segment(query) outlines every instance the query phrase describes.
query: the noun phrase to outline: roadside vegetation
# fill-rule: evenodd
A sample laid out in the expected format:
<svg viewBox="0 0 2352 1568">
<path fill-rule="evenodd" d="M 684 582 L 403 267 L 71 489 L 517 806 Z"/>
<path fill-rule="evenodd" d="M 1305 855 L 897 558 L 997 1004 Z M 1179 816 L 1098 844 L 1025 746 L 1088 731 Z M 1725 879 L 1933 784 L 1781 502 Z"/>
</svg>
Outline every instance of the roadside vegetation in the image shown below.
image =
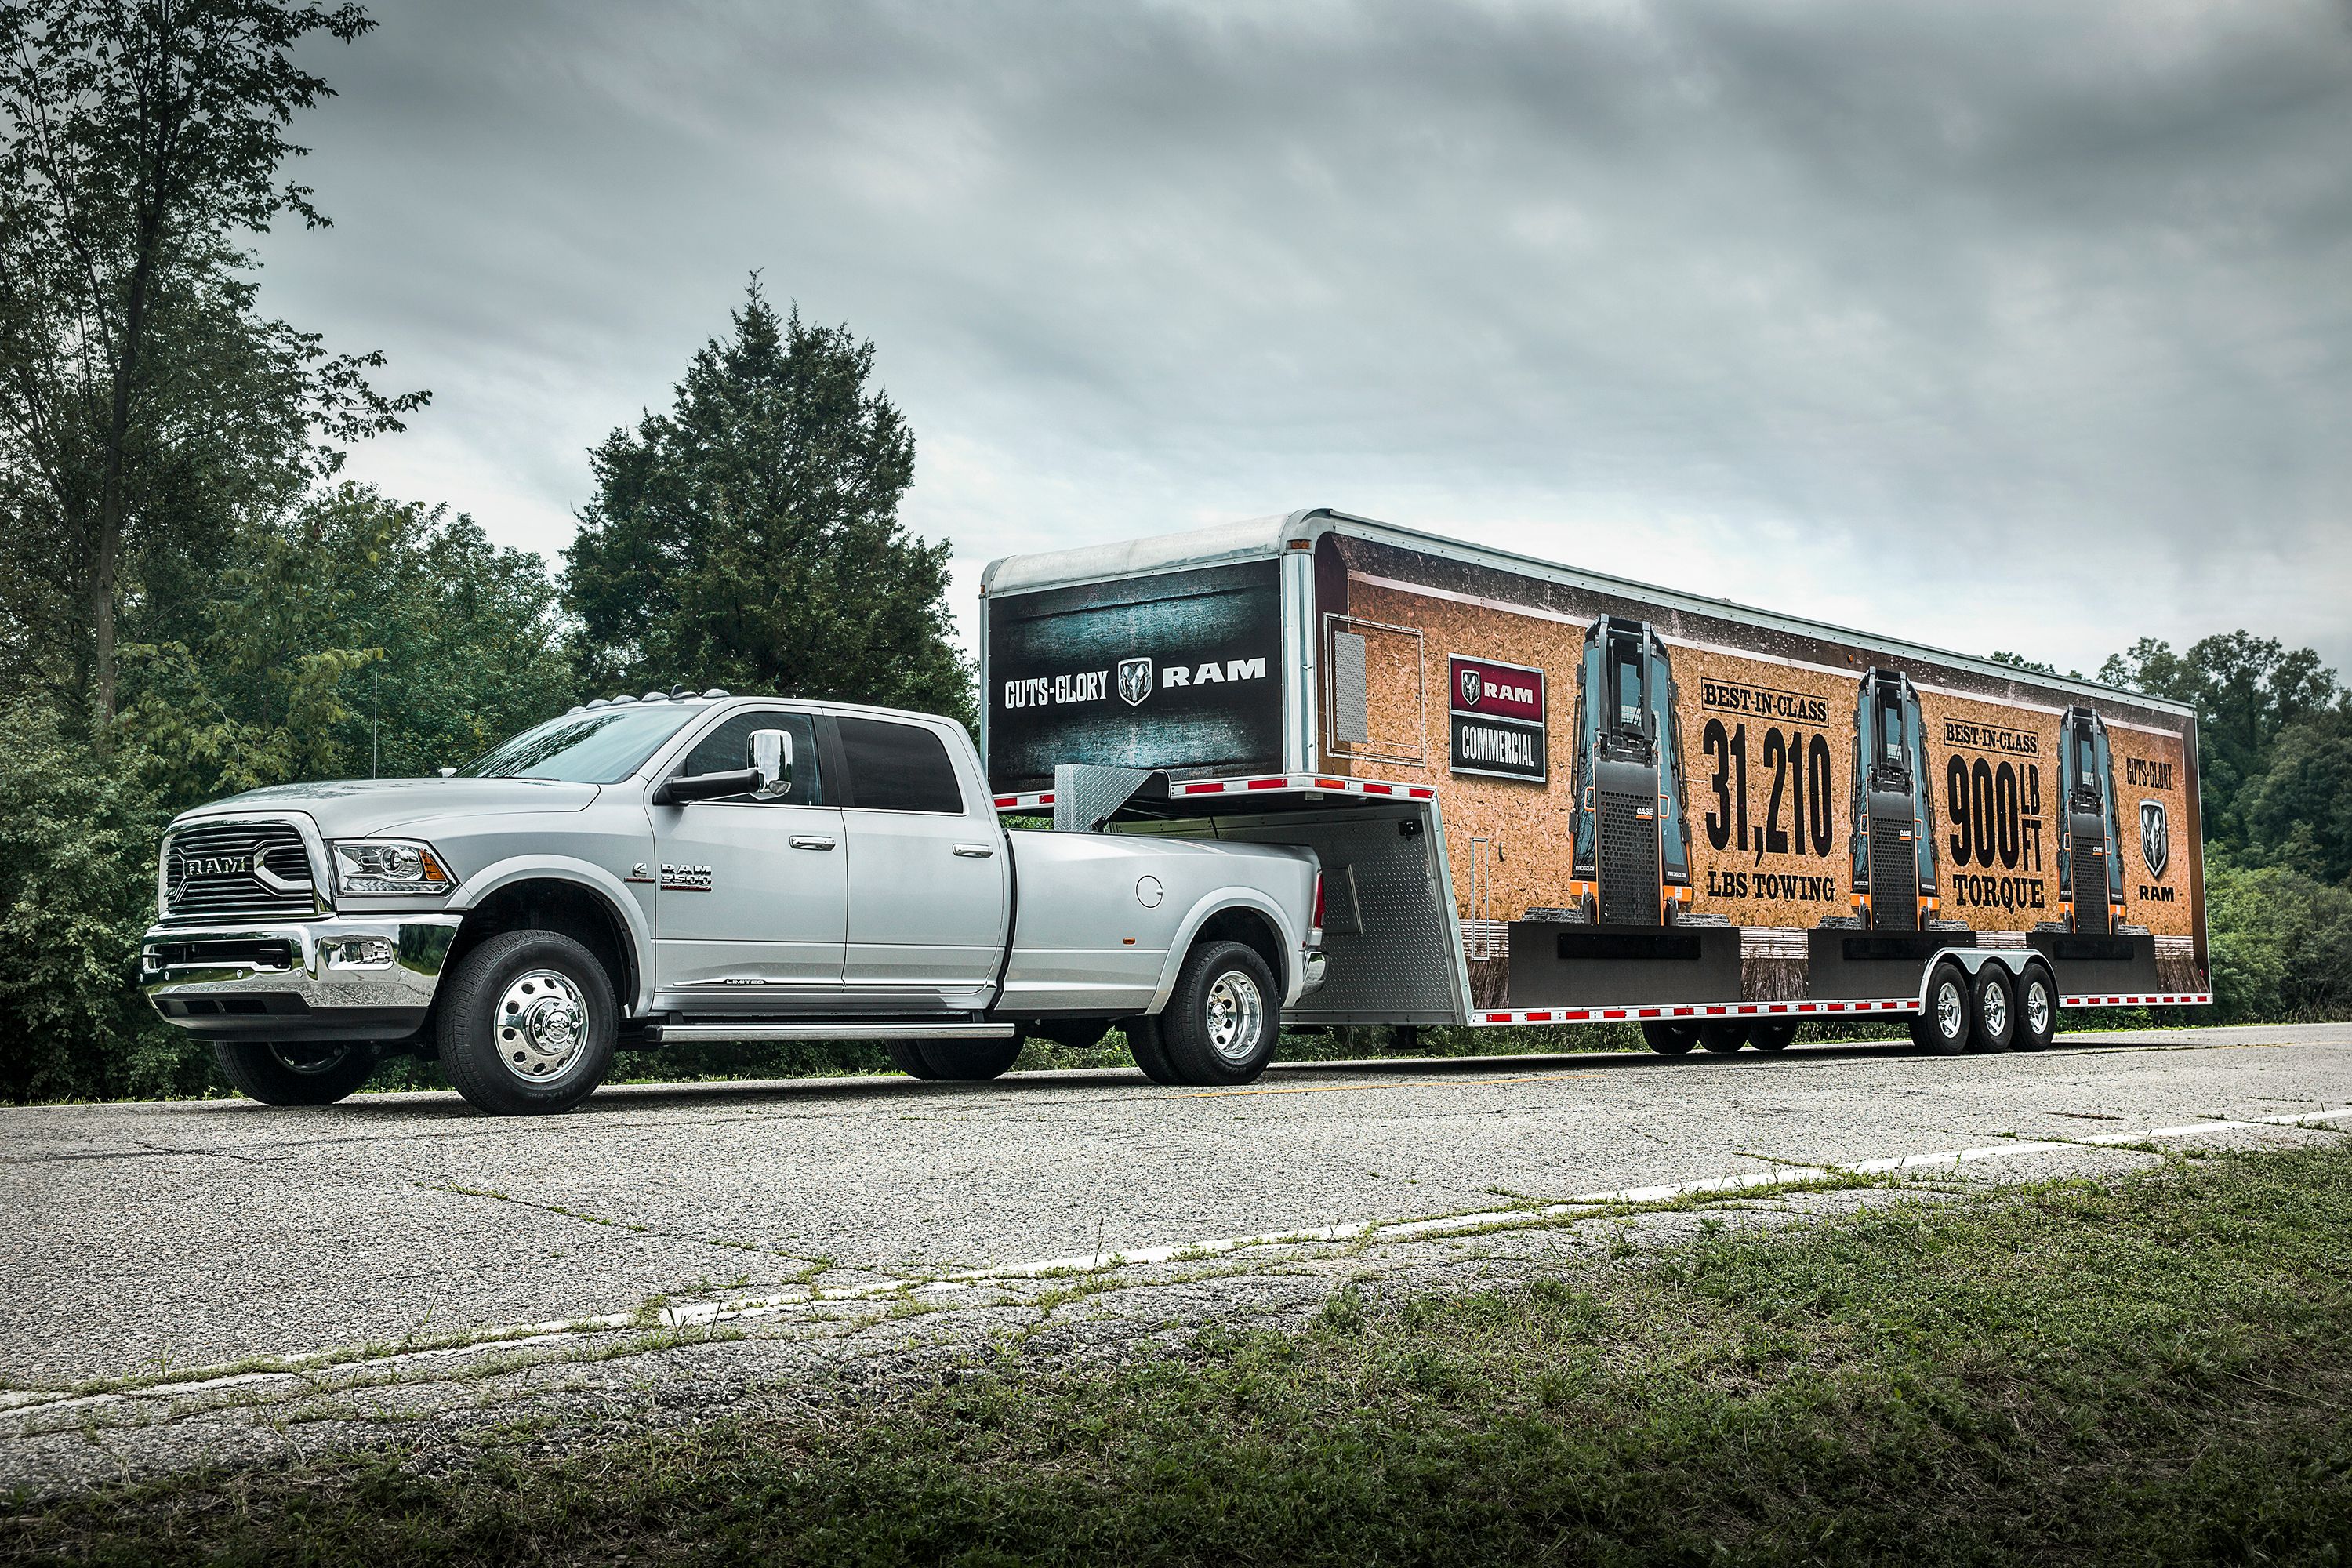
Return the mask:
<svg viewBox="0 0 2352 1568">
<path fill-rule="evenodd" d="M 88 1494 L 0 1517 L 0 1543 L 28 1558 L 80 1563 L 748 1561 L 1963 1563 L 2022 1561 L 2339 1564 L 2352 1524 L 2352 1145 L 2338 1139 L 2291 1151 L 2179 1157 L 2114 1184 L 2059 1181 L 1948 1201 L 1909 1199 L 1780 1230 L 1711 1226 L 1695 1241 L 1590 1264 L 1527 1286 L 1391 1302 L 1343 1287 L 1304 1330 L 1198 1330 L 1179 1352 L 1093 1370 L 1005 1346 L 951 1370 L 935 1366 L 877 1397 L 873 1383 L 781 1391 L 772 1415 L 717 1420 L 550 1454 L 543 1429 L 485 1435 L 457 1453 L 395 1447 Z"/>
<path fill-rule="evenodd" d="M 208 1047 L 158 1023 L 133 989 L 134 944 L 153 907 L 156 832 L 179 809 L 257 785 L 373 773 L 413 776 L 469 761 L 494 742 L 591 695 L 716 685 L 972 713 L 971 671 L 951 644 L 946 542 L 910 536 L 897 515 L 914 472 L 915 436 L 874 378 L 875 345 L 772 304 L 755 279 L 722 330 L 692 353 L 667 405 L 613 430 L 583 462 L 581 531 L 558 573 L 536 554 L 501 548 L 469 517 L 340 480 L 355 442 L 395 439 L 429 395 L 376 390 L 385 362 L 261 313 L 253 237 L 274 225 L 325 226 L 331 204 L 289 178 L 304 151 L 291 137 L 332 87 L 306 67 L 366 43 L 373 24 L 360 5 L 218 0 L 125 9 L 105 0 L 21 0 L 0 8 L 0 1096 L 16 1101 L 226 1093 Z M 2241 629 L 2176 650 L 2145 638 L 2102 667 L 2101 679 L 2193 703 L 2200 713 L 2213 942 L 2214 1023 L 2352 1016 L 2352 698 L 2314 654 Z M 772 1049 L 698 1070 L 771 1075 L 856 1065 L 856 1058 Z M 380 1084 L 435 1082 L 436 1068 L 395 1059 Z M 1431 1031 L 1423 1051 L 1495 1049 Z"/>
</svg>

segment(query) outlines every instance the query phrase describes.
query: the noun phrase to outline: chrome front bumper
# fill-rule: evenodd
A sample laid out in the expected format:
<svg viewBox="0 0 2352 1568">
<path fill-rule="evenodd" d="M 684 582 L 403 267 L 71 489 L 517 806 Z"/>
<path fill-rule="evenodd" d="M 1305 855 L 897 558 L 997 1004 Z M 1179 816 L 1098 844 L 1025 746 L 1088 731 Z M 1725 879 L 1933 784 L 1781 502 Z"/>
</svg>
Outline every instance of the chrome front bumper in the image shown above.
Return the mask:
<svg viewBox="0 0 2352 1568">
<path fill-rule="evenodd" d="M 167 1022 L 209 1037 L 278 1040 L 395 1040 L 413 1035 L 424 1022 L 462 917 L 458 914 L 414 913 L 299 922 L 152 927 L 142 941 L 140 986 Z"/>
</svg>

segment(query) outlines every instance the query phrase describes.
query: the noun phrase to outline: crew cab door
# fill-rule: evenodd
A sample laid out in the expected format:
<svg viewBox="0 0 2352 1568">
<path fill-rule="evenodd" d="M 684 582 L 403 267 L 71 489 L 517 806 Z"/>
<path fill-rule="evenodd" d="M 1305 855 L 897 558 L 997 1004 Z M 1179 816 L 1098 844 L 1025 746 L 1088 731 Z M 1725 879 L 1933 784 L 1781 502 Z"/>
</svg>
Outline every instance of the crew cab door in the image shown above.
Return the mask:
<svg viewBox="0 0 2352 1568">
<path fill-rule="evenodd" d="M 951 732 L 944 727 L 844 714 L 835 718 L 845 770 L 843 817 L 847 834 L 849 891 L 845 978 L 851 991 L 888 993 L 918 1007 L 958 1010 L 986 1005 L 1000 969 L 1009 904 L 1008 854 L 992 802 L 975 773 L 967 779 L 950 747 Z"/>
<path fill-rule="evenodd" d="M 816 720 L 808 712 L 766 708 L 733 713 L 705 731 L 665 777 L 743 769 L 754 731 L 780 729 L 793 739 L 792 786 L 781 799 L 764 802 L 747 795 L 681 805 L 650 806 L 657 860 L 656 988 L 672 995 L 660 1004 L 698 1011 L 780 1012 L 837 994 L 842 980 L 848 895 L 842 816 L 821 765 Z"/>
</svg>

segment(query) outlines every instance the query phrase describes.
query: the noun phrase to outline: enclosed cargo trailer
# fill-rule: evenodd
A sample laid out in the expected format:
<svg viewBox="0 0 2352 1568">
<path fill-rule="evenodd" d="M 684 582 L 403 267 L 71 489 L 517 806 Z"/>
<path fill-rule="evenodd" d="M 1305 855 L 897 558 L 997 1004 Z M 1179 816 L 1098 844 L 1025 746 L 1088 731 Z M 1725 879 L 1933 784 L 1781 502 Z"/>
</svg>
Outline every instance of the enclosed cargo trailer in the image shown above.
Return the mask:
<svg viewBox="0 0 2352 1568">
<path fill-rule="evenodd" d="M 983 752 L 1000 809 L 1053 813 L 1070 830 L 1197 834 L 1312 845 L 1326 867 L 1328 981 L 1292 1022 L 1475 1025 L 1637 1020 L 1663 1048 L 1786 1044 L 1789 1025 L 1806 1016 L 1895 1015 L 1937 1046 L 2046 1042 L 2055 1008 L 2209 1002 L 2194 712 L 2166 700 L 1551 563 L 1320 508 L 1161 538 L 1002 559 L 982 578 Z M 2119 834 L 2136 810 L 2137 846 Z"/>
</svg>

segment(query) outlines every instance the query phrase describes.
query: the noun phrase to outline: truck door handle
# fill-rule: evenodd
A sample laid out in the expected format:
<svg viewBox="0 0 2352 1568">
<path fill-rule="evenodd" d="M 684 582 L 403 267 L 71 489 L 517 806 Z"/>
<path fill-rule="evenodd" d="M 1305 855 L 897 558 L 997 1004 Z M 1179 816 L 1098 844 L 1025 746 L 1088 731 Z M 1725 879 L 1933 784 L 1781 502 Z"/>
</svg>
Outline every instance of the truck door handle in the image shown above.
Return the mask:
<svg viewBox="0 0 2352 1568">
<path fill-rule="evenodd" d="M 795 834 L 789 837 L 790 846 L 796 849 L 819 850 L 833 850 L 835 847 L 836 840 L 830 836 Z"/>
<path fill-rule="evenodd" d="M 991 858 L 993 853 L 992 846 L 982 843 L 957 843 L 952 846 L 952 853 L 959 857 L 979 858 Z"/>
</svg>

